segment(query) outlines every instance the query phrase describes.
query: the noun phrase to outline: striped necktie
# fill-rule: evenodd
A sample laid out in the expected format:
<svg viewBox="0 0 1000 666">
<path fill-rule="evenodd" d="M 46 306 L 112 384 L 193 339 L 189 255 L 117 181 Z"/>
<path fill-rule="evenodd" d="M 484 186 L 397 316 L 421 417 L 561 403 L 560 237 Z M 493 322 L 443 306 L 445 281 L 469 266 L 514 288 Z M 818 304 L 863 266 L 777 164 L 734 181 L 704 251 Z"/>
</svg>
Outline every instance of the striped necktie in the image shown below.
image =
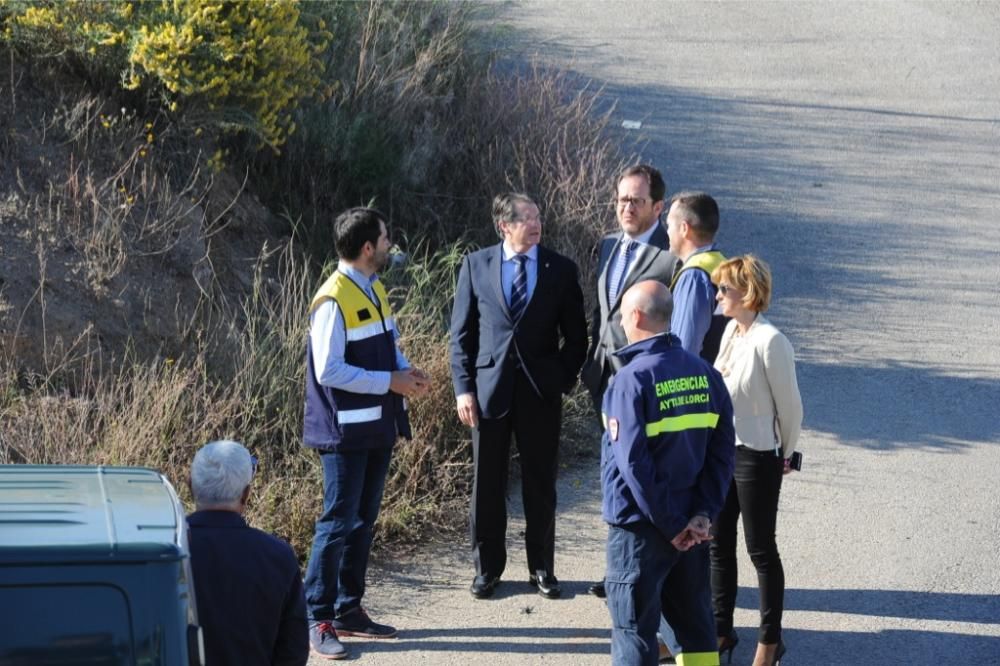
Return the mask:
<svg viewBox="0 0 1000 666">
<path fill-rule="evenodd" d="M 510 310 L 511 316 L 514 321 L 518 320 L 523 312 L 527 302 L 527 281 L 525 263 L 528 259 L 527 255 L 519 254 L 513 257 L 515 264 L 515 272 L 513 280 L 510 298 Z"/>
<path fill-rule="evenodd" d="M 632 255 L 636 245 L 635 241 L 631 239 L 627 239 L 621 244 L 613 270 L 608 281 L 608 301 L 609 305 L 613 305 L 616 301 L 624 282 Z"/>
</svg>

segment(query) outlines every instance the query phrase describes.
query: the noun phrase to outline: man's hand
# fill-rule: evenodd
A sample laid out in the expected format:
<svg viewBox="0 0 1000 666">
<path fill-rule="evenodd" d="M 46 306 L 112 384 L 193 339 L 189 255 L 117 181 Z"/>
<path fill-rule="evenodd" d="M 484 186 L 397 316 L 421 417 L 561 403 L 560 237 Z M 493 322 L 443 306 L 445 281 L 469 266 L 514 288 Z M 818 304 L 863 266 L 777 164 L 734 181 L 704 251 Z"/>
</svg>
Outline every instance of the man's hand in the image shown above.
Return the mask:
<svg viewBox="0 0 1000 666">
<path fill-rule="evenodd" d="M 431 384 L 429 376 L 422 371 L 416 368 L 410 368 L 403 370 L 391 371 L 390 391 L 408 398 L 420 397 L 426 393 Z"/>
<path fill-rule="evenodd" d="M 466 393 L 457 396 L 457 411 L 460 421 L 467 426 L 474 428 L 478 426 L 478 408 L 475 395 L 471 393 Z"/>
<path fill-rule="evenodd" d="M 711 524 L 710 520 L 706 516 L 698 515 L 690 519 L 688 525 L 677 535 L 671 541 L 672 545 L 679 551 L 683 552 L 698 544 L 712 539 L 709 531 Z"/>
</svg>

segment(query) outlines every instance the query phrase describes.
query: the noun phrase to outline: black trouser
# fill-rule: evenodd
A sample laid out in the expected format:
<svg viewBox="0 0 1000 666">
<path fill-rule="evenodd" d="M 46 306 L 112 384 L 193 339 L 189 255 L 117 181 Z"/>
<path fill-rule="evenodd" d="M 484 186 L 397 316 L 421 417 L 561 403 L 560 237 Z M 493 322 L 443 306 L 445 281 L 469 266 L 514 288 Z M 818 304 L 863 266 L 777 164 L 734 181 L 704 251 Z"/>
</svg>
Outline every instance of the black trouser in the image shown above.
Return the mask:
<svg viewBox="0 0 1000 666">
<path fill-rule="evenodd" d="M 524 374 L 519 370 L 516 376 L 511 410 L 504 416 L 496 419 L 480 419 L 479 426 L 472 431 L 474 478 L 470 511 L 470 528 L 477 575 L 495 578 L 503 573 L 506 563 L 506 537 L 507 517 L 506 500 L 511 437 L 515 440 L 519 456 L 522 481 L 522 495 L 526 525 L 525 540 L 528 569 L 531 574 L 541 569 L 553 575 L 558 447 L 561 422 L 561 401 L 549 402 L 539 397 Z"/>
<path fill-rule="evenodd" d="M 747 551 L 757 572 L 760 595 L 760 613 L 761 619 L 758 642 L 768 644 L 776 643 L 780 640 L 784 590 L 784 572 L 775 539 L 777 511 L 783 470 L 783 460 L 771 451 L 762 452 L 739 446 L 736 451 L 734 476 L 725 504 L 712 529 L 714 538 L 711 544 L 711 579 L 714 611 L 718 635 L 725 636 L 731 632 L 737 591 L 737 574 L 736 546 L 737 518 L 742 514 Z"/>
</svg>

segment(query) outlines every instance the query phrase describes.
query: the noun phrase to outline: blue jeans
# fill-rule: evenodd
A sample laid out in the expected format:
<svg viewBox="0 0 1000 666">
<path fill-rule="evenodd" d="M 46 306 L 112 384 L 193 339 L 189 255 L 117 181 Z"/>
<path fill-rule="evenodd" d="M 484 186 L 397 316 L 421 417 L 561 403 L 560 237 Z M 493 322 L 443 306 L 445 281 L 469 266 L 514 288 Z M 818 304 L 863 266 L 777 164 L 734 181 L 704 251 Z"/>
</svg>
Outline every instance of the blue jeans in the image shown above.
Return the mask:
<svg viewBox="0 0 1000 666">
<path fill-rule="evenodd" d="M 612 620 L 612 663 L 617 666 L 651 666 L 659 662 L 656 634 L 662 616 L 674 631 L 682 649 L 681 654 L 699 664 L 719 664 L 708 576 L 708 551 L 704 544 L 684 553 L 678 552 L 652 523 L 642 522 L 622 526 L 610 526 L 608 536 L 606 586 L 608 605 Z"/>
<path fill-rule="evenodd" d="M 392 452 L 392 447 L 350 452 L 319 452 L 324 475 L 323 512 L 316 522 L 314 539 L 304 583 L 309 620 L 331 620 L 359 608 L 365 589 L 365 580 L 373 534 L 373 528 L 378 515 Z"/>
</svg>

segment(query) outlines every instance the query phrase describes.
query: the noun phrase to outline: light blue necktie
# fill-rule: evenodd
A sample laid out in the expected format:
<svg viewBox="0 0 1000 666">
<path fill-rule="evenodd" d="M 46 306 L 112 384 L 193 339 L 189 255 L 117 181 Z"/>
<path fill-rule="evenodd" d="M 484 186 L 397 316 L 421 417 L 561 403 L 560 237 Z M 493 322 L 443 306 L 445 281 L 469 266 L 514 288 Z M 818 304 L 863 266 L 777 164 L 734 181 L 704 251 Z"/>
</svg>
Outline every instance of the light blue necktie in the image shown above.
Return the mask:
<svg viewBox="0 0 1000 666">
<path fill-rule="evenodd" d="M 518 320 L 523 312 L 527 302 L 527 281 L 525 264 L 528 258 L 526 255 L 518 254 L 512 258 L 515 262 L 515 272 L 512 285 L 510 300 L 510 308 L 511 316 L 514 321 Z"/>
<path fill-rule="evenodd" d="M 613 305 L 616 301 L 625 280 L 632 255 L 636 245 L 635 241 L 631 239 L 627 239 L 620 246 L 616 261 L 611 274 L 608 279 L 608 301 L 609 305 Z"/>
</svg>

